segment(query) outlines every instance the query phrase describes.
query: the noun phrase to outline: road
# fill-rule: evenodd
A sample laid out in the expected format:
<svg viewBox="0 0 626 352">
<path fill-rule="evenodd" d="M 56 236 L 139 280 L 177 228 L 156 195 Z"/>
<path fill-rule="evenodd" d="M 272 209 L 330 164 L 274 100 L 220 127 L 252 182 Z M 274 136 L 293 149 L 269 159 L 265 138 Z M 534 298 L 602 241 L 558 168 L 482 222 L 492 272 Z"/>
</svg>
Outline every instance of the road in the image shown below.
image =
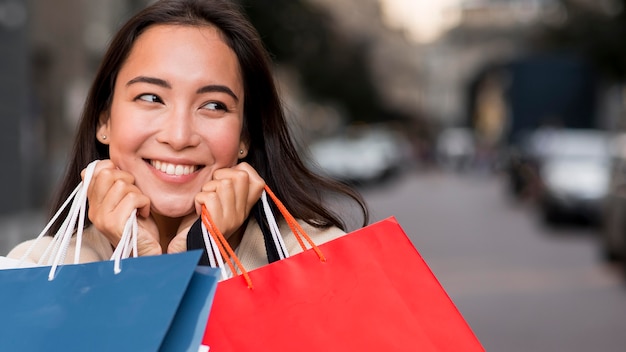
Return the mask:
<svg viewBox="0 0 626 352">
<path fill-rule="evenodd" d="M 383 186 L 366 188 L 362 191 L 371 208 L 373 221 L 395 216 L 483 344 L 487 351 L 523 352 L 558 351 L 623 351 L 626 347 L 626 286 L 618 270 L 599 260 L 596 229 L 591 226 L 572 225 L 556 229 L 543 226 L 534 212 L 531 204 L 513 201 L 507 197 L 504 186 L 496 176 L 484 174 L 459 175 L 436 172 L 423 172 L 406 175 Z"/>
</svg>

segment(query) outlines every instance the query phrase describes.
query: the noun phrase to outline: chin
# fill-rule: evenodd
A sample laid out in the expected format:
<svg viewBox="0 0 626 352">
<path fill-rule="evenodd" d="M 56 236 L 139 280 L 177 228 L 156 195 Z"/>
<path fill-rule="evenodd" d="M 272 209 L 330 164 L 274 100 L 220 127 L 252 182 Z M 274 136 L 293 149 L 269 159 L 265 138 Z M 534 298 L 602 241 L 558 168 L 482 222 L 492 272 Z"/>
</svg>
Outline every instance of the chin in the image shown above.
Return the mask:
<svg viewBox="0 0 626 352">
<path fill-rule="evenodd" d="M 192 203 L 191 205 L 181 206 L 172 206 L 172 204 L 152 204 L 152 211 L 165 217 L 174 218 L 179 218 L 184 217 L 190 214 L 195 214 L 195 205 Z"/>
</svg>

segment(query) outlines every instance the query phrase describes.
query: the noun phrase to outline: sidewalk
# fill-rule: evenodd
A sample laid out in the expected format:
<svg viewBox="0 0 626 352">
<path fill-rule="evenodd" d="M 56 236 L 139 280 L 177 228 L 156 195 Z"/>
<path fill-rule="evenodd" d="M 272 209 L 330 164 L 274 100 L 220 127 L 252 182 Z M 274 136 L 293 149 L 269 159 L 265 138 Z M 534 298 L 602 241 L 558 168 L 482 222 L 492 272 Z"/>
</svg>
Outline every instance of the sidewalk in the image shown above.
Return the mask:
<svg viewBox="0 0 626 352">
<path fill-rule="evenodd" d="M 46 223 L 46 213 L 42 210 L 32 209 L 13 214 L 8 214 L 0 215 L 0 256 L 4 256 L 16 245 L 23 241 L 34 238 L 42 231 Z"/>
</svg>

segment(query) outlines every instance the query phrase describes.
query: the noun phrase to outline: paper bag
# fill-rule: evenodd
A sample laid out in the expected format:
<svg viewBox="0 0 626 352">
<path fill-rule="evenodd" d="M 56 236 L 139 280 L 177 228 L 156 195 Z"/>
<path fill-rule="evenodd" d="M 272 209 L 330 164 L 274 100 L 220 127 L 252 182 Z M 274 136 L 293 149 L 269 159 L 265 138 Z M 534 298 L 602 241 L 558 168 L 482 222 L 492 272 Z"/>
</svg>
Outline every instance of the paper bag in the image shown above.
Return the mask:
<svg viewBox="0 0 626 352">
<path fill-rule="evenodd" d="M 214 352 L 237 351 L 408 351 L 483 351 L 482 346 L 447 294 L 395 219 L 390 218 L 318 246 L 327 261 L 322 261 L 312 249 L 249 272 L 252 288 L 248 287 L 243 277 L 239 276 L 219 283 L 203 341 Z"/>
<path fill-rule="evenodd" d="M 52 281 L 48 279 L 50 267 L 43 267 L 0 270 L 0 351 L 7 351 L 185 351 L 198 351 L 218 278 L 217 269 L 197 267 L 200 250 L 177 254 L 122 259 L 120 273 L 114 274 L 114 261 L 66 265 L 59 266 Z"/>
</svg>

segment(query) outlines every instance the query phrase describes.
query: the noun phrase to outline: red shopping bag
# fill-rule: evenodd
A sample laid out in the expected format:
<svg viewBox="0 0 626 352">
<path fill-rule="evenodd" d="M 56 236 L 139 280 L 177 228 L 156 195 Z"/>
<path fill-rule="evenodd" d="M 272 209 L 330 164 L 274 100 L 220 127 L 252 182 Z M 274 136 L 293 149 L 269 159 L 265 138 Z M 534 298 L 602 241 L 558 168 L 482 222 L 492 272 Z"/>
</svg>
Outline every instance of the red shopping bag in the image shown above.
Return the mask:
<svg viewBox="0 0 626 352">
<path fill-rule="evenodd" d="M 241 275 L 219 283 L 202 344 L 209 346 L 211 352 L 238 351 L 445 351 L 483 351 L 481 344 L 396 220 L 392 217 L 318 246 L 326 261 L 321 260 L 314 248 L 247 273 L 253 285 L 250 289 Z"/>
</svg>

